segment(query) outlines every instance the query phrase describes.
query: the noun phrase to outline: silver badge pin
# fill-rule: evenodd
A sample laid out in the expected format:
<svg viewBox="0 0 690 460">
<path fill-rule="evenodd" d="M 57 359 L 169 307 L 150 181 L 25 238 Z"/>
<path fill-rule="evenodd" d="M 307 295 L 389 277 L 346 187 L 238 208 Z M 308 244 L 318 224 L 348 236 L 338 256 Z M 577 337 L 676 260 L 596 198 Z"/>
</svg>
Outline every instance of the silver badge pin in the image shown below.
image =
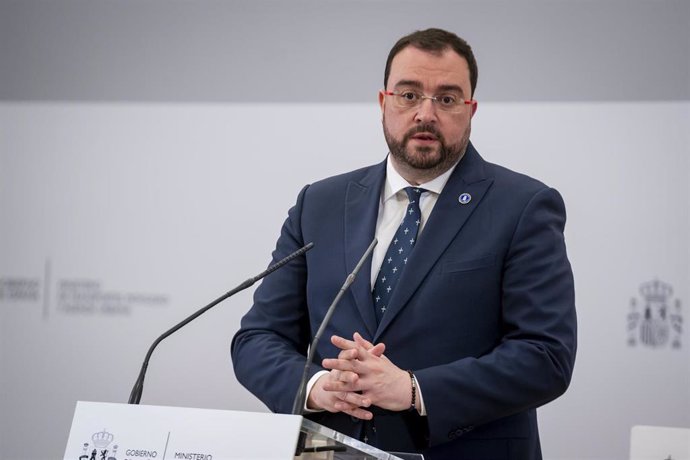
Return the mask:
<svg viewBox="0 0 690 460">
<path fill-rule="evenodd" d="M 471 200 L 472 198 L 470 194 L 468 193 L 462 193 L 458 198 L 459 203 L 463 205 L 464 205 L 468 204 Z"/>
</svg>

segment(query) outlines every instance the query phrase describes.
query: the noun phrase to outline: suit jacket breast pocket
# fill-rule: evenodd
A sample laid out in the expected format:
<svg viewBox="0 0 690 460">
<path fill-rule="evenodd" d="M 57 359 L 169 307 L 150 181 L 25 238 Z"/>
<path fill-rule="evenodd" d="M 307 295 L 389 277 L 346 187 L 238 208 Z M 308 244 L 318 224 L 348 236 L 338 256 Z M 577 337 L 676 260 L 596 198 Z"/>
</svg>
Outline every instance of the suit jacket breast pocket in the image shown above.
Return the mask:
<svg viewBox="0 0 690 460">
<path fill-rule="evenodd" d="M 442 273 L 453 273 L 470 271 L 494 266 L 496 262 L 496 258 L 495 254 L 489 254 L 478 258 L 473 258 L 465 260 L 457 260 L 446 262 L 443 266 Z"/>
</svg>

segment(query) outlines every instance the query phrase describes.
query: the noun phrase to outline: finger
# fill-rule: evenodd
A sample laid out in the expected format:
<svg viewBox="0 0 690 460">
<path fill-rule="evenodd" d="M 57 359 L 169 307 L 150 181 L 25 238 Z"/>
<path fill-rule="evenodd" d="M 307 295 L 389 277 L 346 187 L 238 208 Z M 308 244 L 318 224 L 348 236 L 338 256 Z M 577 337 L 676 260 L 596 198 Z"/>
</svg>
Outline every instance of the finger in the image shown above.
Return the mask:
<svg viewBox="0 0 690 460">
<path fill-rule="evenodd" d="M 362 337 L 360 333 L 356 332 L 353 335 L 354 342 L 358 345 L 363 347 L 368 350 L 369 350 L 375 346 L 370 342 Z"/>
<path fill-rule="evenodd" d="M 350 360 L 357 359 L 359 354 L 358 349 L 354 349 L 342 350 L 338 355 L 338 359 L 345 360 Z"/>
<path fill-rule="evenodd" d="M 373 418 L 373 414 L 365 408 L 349 402 L 341 400 L 336 400 L 333 404 L 333 408 L 337 410 L 345 413 L 351 415 L 360 419 L 369 420 Z"/>
<path fill-rule="evenodd" d="M 335 370 L 349 372 L 353 372 L 357 373 L 360 366 L 360 361 L 356 360 L 346 360 L 330 358 L 322 359 L 322 366 L 327 369 L 331 370 Z M 343 378 L 338 378 L 341 380 Z"/>
<path fill-rule="evenodd" d="M 361 407 L 365 408 L 370 406 L 372 404 L 370 398 L 366 397 L 361 394 L 357 392 L 342 392 L 337 392 L 333 394 L 341 401 L 357 407 Z"/>
<path fill-rule="evenodd" d="M 379 357 L 383 356 L 383 354 L 385 350 L 385 345 L 384 343 L 380 343 L 375 346 L 369 350 L 369 354 L 370 353 L 375 356 Z"/>
<path fill-rule="evenodd" d="M 341 371 L 336 369 L 337 370 L 331 370 L 329 374 L 328 375 L 328 379 L 323 382 L 330 381 L 339 381 L 340 379 L 340 377 Z"/>
<path fill-rule="evenodd" d="M 323 383 L 330 382 L 340 382 L 352 384 L 356 384 L 359 380 L 359 375 L 353 372 L 336 370 L 331 370 L 329 374 L 327 379 L 325 379 Z"/>
<path fill-rule="evenodd" d="M 357 373 L 353 372 L 341 372 L 339 376 L 339 381 L 346 383 L 352 384 L 352 385 L 356 384 L 359 380 L 359 376 Z"/>
<path fill-rule="evenodd" d="M 322 387 L 324 391 L 333 392 L 355 392 L 360 390 L 358 382 L 350 383 L 352 382 L 334 381 L 329 381 L 324 382 Z"/>
<path fill-rule="evenodd" d="M 365 339 L 356 331 L 353 335 L 353 339 L 358 346 L 365 349 L 370 353 L 378 357 L 379 357 L 384 353 L 385 349 L 385 344 L 381 343 L 374 346 L 372 343 Z"/>
<path fill-rule="evenodd" d="M 358 407 L 358 406 L 342 401 L 336 398 L 332 402 L 330 407 L 332 408 L 331 412 L 344 412 L 355 411 Z"/>
<path fill-rule="evenodd" d="M 349 415 L 356 418 L 363 420 L 371 420 L 373 417 L 373 413 L 364 409 L 358 407 L 351 409 L 339 409 L 340 411 Z M 344 403 L 336 403 L 339 404 L 346 404 Z"/>
<path fill-rule="evenodd" d="M 331 338 L 331 343 L 342 350 L 357 348 L 357 344 L 354 341 L 348 340 L 339 336 L 335 335 L 334 334 Z"/>
</svg>

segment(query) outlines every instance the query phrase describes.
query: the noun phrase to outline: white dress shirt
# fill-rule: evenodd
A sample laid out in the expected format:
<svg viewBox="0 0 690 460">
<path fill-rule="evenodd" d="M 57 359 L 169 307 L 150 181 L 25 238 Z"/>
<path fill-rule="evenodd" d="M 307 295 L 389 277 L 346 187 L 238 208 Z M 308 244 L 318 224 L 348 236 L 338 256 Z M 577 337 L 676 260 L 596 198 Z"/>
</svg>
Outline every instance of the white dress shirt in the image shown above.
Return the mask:
<svg viewBox="0 0 690 460">
<path fill-rule="evenodd" d="M 389 245 L 398 228 L 409 203 L 404 188 L 411 186 L 394 168 L 389 155 L 387 160 L 386 171 L 386 180 L 381 194 L 375 233 L 378 243 L 374 250 L 372 257 L 371 284 L 372 289 Z M 426 223 L 440 194 L 457 164 L 435 179 L 417 186 L 428 191 L 428 193 L 423 193 L 420 199 L 420 208 L 422 216 L 417 238 L 419 239 Z"/>
</svg>

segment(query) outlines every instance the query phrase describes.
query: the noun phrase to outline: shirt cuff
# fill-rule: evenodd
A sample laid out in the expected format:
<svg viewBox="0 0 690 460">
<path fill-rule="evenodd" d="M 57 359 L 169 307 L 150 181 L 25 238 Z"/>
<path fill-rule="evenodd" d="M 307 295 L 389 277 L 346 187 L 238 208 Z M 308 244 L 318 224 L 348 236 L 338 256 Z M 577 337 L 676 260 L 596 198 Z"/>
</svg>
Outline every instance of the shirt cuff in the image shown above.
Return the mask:
<svg viewBox="0 0 690 460">
<path fill-rule="evenodd" d="M 323 412 L 323 409 L 314 410 L 307 407 L 309 395 L 314 385 L 319 378 L 323 375 L 328 373 L 328 371 L 324 370 L 318 372 L 311 377 L 307 383 L 305 393 L 306 391 L 306 396 L 303 409 L 305 413 L 312 413 Z"/>
<path fill-rule="evenodd" d="M 420 407 L 418 411 L 421 416 L 427 416 L 426 409 L 425 407 L 423 398 L 421 388 L 417 379 L 413 374 L 414 381 L 415 379 L 416 389 L 416 398 L 418 399 L 419 403 L 419 407 Z"/>
</svg>

